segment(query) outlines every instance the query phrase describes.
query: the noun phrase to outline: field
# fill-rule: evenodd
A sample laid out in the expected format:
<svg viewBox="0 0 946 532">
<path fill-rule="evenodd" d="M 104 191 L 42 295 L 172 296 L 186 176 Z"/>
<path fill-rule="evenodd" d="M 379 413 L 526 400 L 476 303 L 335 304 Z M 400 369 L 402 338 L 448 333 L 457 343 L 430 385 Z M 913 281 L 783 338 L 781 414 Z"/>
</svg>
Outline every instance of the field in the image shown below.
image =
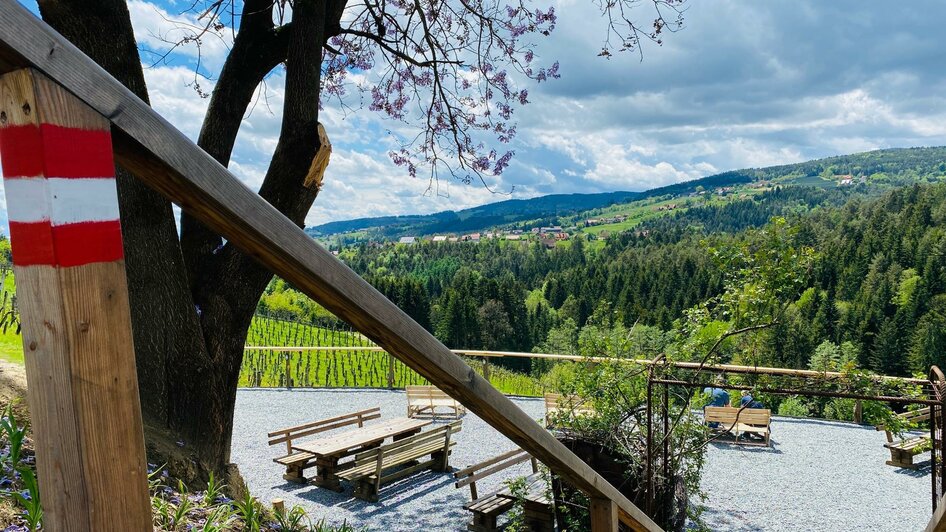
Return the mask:
<svg viewBox="0 0 946 532">
<path fill-rule="evenodd" d="M 17 332 L 15 326 L 4 331 L 0 327 L 0 359 L 23 364 L 23 349 L 21 337 Z M 11 270 L 0 267 L 0 279 L 2 279 L 2 290 L 0 290 L 7 298 L 11 298 L 15 296 L 15 283 Z"/>
<path fill-rule="evenodd" d="M 426 379 L 383 351 L 371 349 L 376 347 L 370 340 L 334 319 L 327 319 L 310 325 L 276 318 L 256 316 L 247 337 L 246 345 L 262 348 L 246 350 L 240 376 L 240 387 L 343 387 L 398 388 L 408 385 L 427 384 Z M 493 362 L 489 367 L 490 381 L 505 394 L 531 396 L 541 394 L 541 388 L 534 378 L 496 366 Z M 22 340 L 15 328 L 8 328 L 5 332 L 0 328 L 0 359 L 23 364 Z M 0 270 L 4 291 L 10 298 L 16 293 L 12 274 L 7 270 Z M 277 351 L 265 347 L 322 347 L 343 348 L 323 351 Z M 482 359 L 466 359 L 478 373 L 483 374 L 484 364 Z M 388 377 L 393 362 L 393 381 L 389 384 Z"/>
<path fill-rule="evenodd" d="M 641 200 L 614 206 L 601 210 L 599 214 L 589 217 L 586 213 L 568 220 L 572 223 L 578 223 L 590 217 L 597 218 L 609 218 L 621 215 L 626 217 L 625 221 L 609 224 L 603 224 L 580 228 L 579 233 L 598 235 L 605 231 L 612 234 L 630 230 L 646 221 L 684 211 L 692 207 L 711 205 L 723 205 L 739 199 L 744 195 L 760 193 L 760 189 L 745 187 L 734 187 L 733 191 L 724 196 L 710 193 L 697 197 L 664 197 Z M 672 204 L 675 208 L 669 209 Z"/>
<path fill-rule="evenodd" d="M 428 384 L 424 378 L 401 362 L 383 351 L 373 350 L 376 346 L 362 335 L 337 322 L 327 320 L 321 323 L 305 324 L 258 315 L 254 320 L 247 339 L 247 346 L 260 346 L 246 351 L 240 377 L 240 387 L 358 387 L 381 388 Z M 498 389 L 507 395 L 536 396 L 543 392 L 539 383 L 529 376 L 507 370 L 492 362 L 489 366 L 490 381 Z M 326 350 L 284 351 L 265 348 L 270 347 L 298 347 L 335 348 Z M 485 364 L 482 359 L 467 358 L 467 362 L 482 376 Z M 393 363 L 393 381 L 389 383 L 388 378 Z"/>
</svg>

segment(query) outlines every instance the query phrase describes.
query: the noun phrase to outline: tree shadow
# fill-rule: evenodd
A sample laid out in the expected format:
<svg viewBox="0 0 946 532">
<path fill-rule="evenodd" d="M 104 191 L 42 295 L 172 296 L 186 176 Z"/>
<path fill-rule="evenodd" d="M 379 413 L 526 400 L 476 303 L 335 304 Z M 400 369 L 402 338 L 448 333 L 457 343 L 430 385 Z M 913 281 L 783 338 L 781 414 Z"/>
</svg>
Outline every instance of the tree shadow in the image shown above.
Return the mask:
<svg viewBox="0 0 946 532">
<path fill-rule="evenodd" d="M 931 459 L 927 459 L 918 463 L 915 461 L 916 468 L 914 469 L 896 467 L 894 472 L 897 474 L 917 478 L 921 478 L 931 474 L 931 466 L 932 464 Z M 893 466 L 888 466 L 889 467 L 895 467 Z"/>
</svg>

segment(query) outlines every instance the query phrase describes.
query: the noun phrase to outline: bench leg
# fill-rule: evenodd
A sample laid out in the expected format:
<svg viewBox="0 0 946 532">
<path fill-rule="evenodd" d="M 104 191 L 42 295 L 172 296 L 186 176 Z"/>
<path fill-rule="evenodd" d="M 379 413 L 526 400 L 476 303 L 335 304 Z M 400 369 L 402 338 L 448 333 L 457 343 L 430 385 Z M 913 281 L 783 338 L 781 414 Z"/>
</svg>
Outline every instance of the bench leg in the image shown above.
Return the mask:
<svg viewBox="0 0 946 532">
<path fill-rule="evenodd" d="M 449 471 L 449 452 L 437 451 L 430 455 L 433 462 L 430 469 L 443 472 Z"/>
<path fill-rule="evenodd" d="M 467 530 L 471 532 L 496 532 L 499 530 L 497 522 L 497 516 L 492 516 L 477 512 L 474 511 L 473 518 L 468 525 Z"/>
<path fill-rule="evenodd" d="M 306 483 L 306 479 L 304 476 L 304 470 L 302 466 L 294 465 L 286 465 L 286 472 L 283 476 L 284 479 L 290 482 L 302 484 Z"/>
<path fill-rule="evenodd" d="M 336 473 L 335 475 L 338 459 L 337 458 L 317 463 L 317 476 L 311 481 L 314 485 L 335 491 L 341 493 L 343 489 Z"/>
<path fill-rule="evenodd" d="M 894 449 L 890 449 L 891 453 L 891 459 L 885 463 L 892 466 L 909 469 L 916 469 L 917 467 L 913 462 L 913 454 Z"/>
<path fill-rule="evenodd" d="M 356 498 L 370 502 L 378 502 L 378 494 L 375 483 L 362 479 L 357 481 L 353 494 Z"/>
<path fill-rule="evenodd" d="M 537 504 L 526 500 L 524 507 L 524 519 L 527 530 L 534 532 L 554 532 L 554 514 L 549 506 L 544 504 Z"/>
</svg>

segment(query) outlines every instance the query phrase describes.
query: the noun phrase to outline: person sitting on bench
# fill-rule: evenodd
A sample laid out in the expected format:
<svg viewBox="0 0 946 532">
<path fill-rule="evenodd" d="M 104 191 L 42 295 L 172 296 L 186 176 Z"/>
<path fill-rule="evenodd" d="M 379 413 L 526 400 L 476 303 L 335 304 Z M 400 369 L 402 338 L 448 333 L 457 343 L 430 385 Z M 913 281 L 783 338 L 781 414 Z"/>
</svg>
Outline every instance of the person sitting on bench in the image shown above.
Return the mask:
<svg viewBox="0 0 946 532">
<path fill-rule="evenodd" d="M 740 402 L 740 406 L 745 408 L 756 409 L 765 409 L 764 405 L 760 402 L 755 400 L 748 391 L 743 391 L 742 396 Z"/>
<path fill-rule="evenodd" d="M 716 381 L 716 386 L 712 387 L 708 387 L 703 390 L 703 393 L 710 396 L 710 402 L 705 406 L 713 406 L 720 407 L 729 406 L 730 398 L 728 392 L 718 386 L 722 383 L 722 378 L 718 378 Z M 713 422 L 708 425 L 712 428 L 718 428 L 720 423 Z"/>
<path fill-rule="evenodd" d="M 740 407 L 748 409 L 763 409 L 765 408 L 763 404 L 753 398 L 749 391 L 742 391 L 742 396 L 740 402 Z M 751 439 L 763 440 L 765 438 L 760 435 L 752 433 L 747 433 L 747 437 Z"/>
</svg>

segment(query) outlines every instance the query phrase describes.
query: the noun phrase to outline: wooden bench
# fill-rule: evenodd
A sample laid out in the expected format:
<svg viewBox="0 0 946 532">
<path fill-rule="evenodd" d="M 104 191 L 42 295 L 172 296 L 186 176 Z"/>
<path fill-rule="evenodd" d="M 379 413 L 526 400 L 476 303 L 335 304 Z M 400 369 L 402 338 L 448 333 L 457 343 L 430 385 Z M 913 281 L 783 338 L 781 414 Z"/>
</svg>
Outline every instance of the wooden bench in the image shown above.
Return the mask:
<svg viewBox="0 0 946 532">
<path fill-rule="evenodd" d="M 930 433 L 917 436 L 912 436 L 896 441 L 892 432 L 883 425 L 877 425 L 876 430 L 885 430 L 887 441 L 883 446 L 891 451 L 891 459 L 885 464 L 897 467 L 911 469 L 918 468 L 913 462 L 913 457 L 929 450 Z M 902 421 L 913 424 L 929 420 L 930 416 L 930 410 L 928 406 L 914 411 L 908 411 L 896 415 Z"/>
<path fill-rule="evenodd" d="M 356 454 L 351 466 L 337 474 L 340 478 L 355 484 L 354 494 L 357 498 L 376 503 L 381 485 L 425 469 L 447 471 L 449 467 L 449 455 L 456 442 L 452 440 L 452 435 L 460 431 L 462 421 L 458 421 Z M 428 455 L 430 459 L 423 461 L 418 460 Z"/>
<path fill-rule="evenodd" d="M 589 404 L 587 400 L 575 395 L 566 395 L 554 393 L 544 393 L 546 427 L 551 428 L 555 421 L 555 418 L 561 416 L 567 412 L 576 417 L 583 416 L 594 416 L 596 412 L 593 406 Z"/>
<path fill-rule="evenodd" d="M 513 507 L 515 501 L 499 496 L 502 491 L 509 491 L 506 487 L 482 496 L 478 493 L 476 482 L 491 475 L 531 459 L 533 475 L 538 472 L 538 464 L 537 460 L 521 449 L 516 449 L 458 471 L 454 473 L 455 485 L 457 489 L 469 486 L 472 500 L 463 507 L 472 513 L 473 517 L 466 528 L 470 531 L 479 532 L 498 531 L 497 518 Z"/>
<path fill-rule="evenodd" d="M 755 444 L 768 446 L 770 442 L 770 433 L 771 411 L 768 409 L 706 406 L 704 410 L 704 422 L 711 430 L 722 433 L 728 432 L 734 434 L 736 444 Z M 744 439 L 740 442 L 740 437 L 747 434 L 756 434 L 763 437 L 763 441 L 759 443 Z"/>
<path fill-rule="evenodd" d="M 452 411 L 455 419 L 457 419 L 466 412 L 465 407 L 460 403 L 441 390 L 434 386 L 406 386 L 407 402 L 408 400 L 407 413 L 408 417 L 416 417 L 425 414 L 436 417 L 438 408 L 444 408 Z"/>
<path fill-rule="evenodd" d="M 286 454 L 275 458 L 273 461 L 286 467 L 286 471 L 283 478 L 291 482 L 300 483 L 305 483 L 304 470 L 315 465 L 314 454 L 293 449 L 293 441 L 308 436 L 351 425 L 364 426 L 365 421 L 381 418 L 380 407 L 354 412 L 334 417 L 274 431 L 268 433 L 268 445 L 286 444 Z"/>
</svg>

